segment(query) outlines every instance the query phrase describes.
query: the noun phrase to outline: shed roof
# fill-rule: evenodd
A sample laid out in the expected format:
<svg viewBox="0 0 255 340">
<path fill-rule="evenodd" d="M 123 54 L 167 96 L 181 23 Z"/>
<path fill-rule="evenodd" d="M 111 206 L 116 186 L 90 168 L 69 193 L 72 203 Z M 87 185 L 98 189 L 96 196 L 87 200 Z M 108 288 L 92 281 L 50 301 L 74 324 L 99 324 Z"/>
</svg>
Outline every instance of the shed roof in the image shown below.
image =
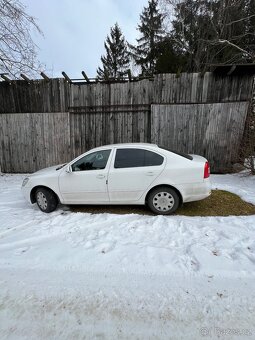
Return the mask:
<svg viewBox="0 0 255 340">
<path fill-rule="evenodd" d="M 254 75 L 255 73 L 255 64 L 251 63 L 247 63 L 249 64 L 219 64 L 211 65 L 211 71 L 214 73 L 222 75 Z"/>
</svg>

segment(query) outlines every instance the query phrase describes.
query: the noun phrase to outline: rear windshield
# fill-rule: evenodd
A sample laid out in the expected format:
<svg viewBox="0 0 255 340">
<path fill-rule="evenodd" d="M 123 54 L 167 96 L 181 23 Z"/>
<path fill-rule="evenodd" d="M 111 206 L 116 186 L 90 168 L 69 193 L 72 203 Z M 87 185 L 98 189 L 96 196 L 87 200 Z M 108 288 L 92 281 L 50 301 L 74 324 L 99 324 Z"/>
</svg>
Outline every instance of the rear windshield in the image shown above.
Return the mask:
<svg viewBox="0 0 255 340">
<path fill-rule="evenodd" d="M 172 149 L 159 146 L 160 148 L 171 152 L 176 154 L 187 159 L 192 160 L 193 160 L 193 157 L 191 155 L 184 153 L 173 150 Z"/>
</svg>

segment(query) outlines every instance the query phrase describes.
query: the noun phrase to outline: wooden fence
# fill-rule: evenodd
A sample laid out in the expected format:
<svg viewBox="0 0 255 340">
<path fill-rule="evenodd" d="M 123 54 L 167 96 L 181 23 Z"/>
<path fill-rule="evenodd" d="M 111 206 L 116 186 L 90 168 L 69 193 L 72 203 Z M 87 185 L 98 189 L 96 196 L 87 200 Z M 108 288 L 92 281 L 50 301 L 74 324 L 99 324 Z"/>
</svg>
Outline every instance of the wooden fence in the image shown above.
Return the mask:
<svg viewBox="0 0 255 340">
<path fill-rule="evenodd" d="M 113 143 L 130 142 L 150 142 L 183 151 L 201 154 L 208 158 L 211 163 L 213 171 L 218 172 L 228 171 L 235 159 L 236 152 L 240 146 L 252 89 L 253 76 L 222 76 L 211 73 L 202 74 L 183 74 L 178 77 L 173 74 L 158 75 L 152 80 L 145 80 L 134 82 L 117 83 L 69 84 L 60 79 L 34 81 L 29 84 L 24 81 L 16 81 L 11 85 L 0 81 L 0 167 L 3 172 L 32 172 L 44 167 L 65 162 L 95 146 Z"/>
</svg>

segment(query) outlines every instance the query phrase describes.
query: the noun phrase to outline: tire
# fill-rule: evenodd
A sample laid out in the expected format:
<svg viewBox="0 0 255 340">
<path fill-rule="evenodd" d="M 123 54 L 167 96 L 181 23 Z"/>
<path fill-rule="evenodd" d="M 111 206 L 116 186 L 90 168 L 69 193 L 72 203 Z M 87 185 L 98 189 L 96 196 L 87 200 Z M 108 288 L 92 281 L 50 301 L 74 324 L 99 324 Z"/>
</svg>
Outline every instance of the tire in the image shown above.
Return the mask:
<svg viewBox="0 0 255 340">
<path fill-rule="evenodd" d="M 152 212 L 161 215 L 166 215 L 174 213 L 178 208 L 180 204 L 180 199 L 178 195 L 175 190 L 165 186 L 162 186 L 152 190 L 148 197 L 148 206 Z"/>
<path fill-rule="evenodd" d="M 58 200 L 54 192 L 49 189 L 45 188 L 38 188 L 36 191 L 35 196 L 37 204 L 39 208 L 42 212 L 49 213 L 55 210 L 58 204 Z"/>
</svg>

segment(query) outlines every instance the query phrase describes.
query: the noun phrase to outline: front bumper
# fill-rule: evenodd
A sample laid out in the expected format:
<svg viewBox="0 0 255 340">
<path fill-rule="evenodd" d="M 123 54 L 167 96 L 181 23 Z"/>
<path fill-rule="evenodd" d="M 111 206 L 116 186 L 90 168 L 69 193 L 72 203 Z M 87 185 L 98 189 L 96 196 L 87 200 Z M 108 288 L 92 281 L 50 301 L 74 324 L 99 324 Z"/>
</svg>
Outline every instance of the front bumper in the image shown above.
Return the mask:
<svg viewBox="0 0 255 340">
<path fill-rule="evenodd" d="M 26 185 L 24 186 L 22 186 L 21 189 L 23 195 L 27 202 L 28 201 L 30 203 L 31 203 L 31 199 L 30 195 L 31 191 L 32 188 L 30 186 Z"/>
</svg>

